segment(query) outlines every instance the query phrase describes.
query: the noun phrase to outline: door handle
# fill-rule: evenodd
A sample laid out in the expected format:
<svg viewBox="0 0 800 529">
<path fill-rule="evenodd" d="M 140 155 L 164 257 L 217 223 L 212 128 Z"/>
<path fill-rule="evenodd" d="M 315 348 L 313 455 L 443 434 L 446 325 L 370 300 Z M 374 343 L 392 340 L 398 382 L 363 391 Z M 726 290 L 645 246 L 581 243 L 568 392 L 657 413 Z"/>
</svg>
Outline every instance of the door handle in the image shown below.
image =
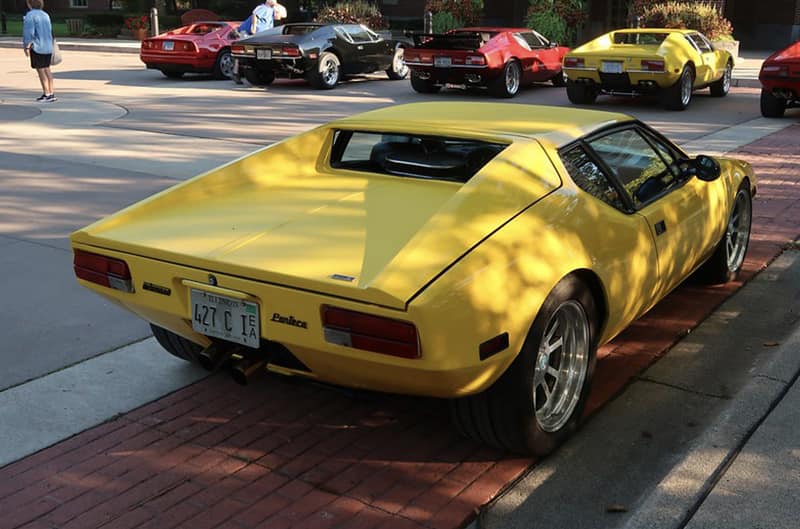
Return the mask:
<svg viewBox="0 0 800 529">
<path fill-rule="evenodd" d="M 667 228 L 664 220 L 659 220 L 661 221 L 656 222 L 654 226 L 656 235 L 661 235 L 665 232 L 666 232 Z"/>
</svg>

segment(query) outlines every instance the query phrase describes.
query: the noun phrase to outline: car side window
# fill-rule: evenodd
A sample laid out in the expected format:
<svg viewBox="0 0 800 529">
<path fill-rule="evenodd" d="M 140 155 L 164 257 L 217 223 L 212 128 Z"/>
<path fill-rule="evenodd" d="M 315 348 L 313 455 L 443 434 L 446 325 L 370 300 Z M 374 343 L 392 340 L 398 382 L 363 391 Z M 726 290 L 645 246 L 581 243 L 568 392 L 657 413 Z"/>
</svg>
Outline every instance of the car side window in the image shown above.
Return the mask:
<svg viewBox="0 0 800 529">
<path fill-rule="evenodd" d="M 703 42 L 704 46 L 709 50 L 707 51 L 713 51 L 714 48 L 713 45 L 708 39 L 705 35 L 698 33 L 697 35 L 696 33 L 696 38 Z"/>
<path fill-rule="evenodd" d="M 526 41 L 530 48 L 542 48 L 547 46 L 543 40 L 538 37 L 535 33 L 531 32 L 526 32 L 518 34 Z"/>
<path fill-rule="evenodd" d="M 676 171 L 670 167 L 675 159 L 671 156 L 665 160 L 665 156 L 669 154 L 663 145 L 656 149 L 634 128 L 628 128 L 605 135 L 593 140 L 589 144 L 595 152 L 612 171 L 637 208 L 649 202 L 669 189 L 676 183 Z"/>
<path fill-rule="evenodd" d="M 515 33 L 513 34 L 512 34 L 515 41 L 524 49 L 530 51 L 531 47 L 527 40 L 522 37 L 519 33 Z"/>
<path fill-rule="evenodd" d="M 583 190 L 610 205 L 622 211 L 627 210 L 616 189 L 602 169 L 595 163 L 582 146 L 576 146 L 561 154 L 562 161 L 574 182 Z"/>
<path fill-rule="evenodd" d="M 713 51 L 712 47 L 708 42 L 701 38 L 701 35 L 697 34 L 691 34 L 686 36 L 701 53 L 707 53 Z"/>
<path fill-rule="evenodd" d="M 373 40 L 368 31 L 361 26 L 351 25 L 349 26 L 344 26 L 345 31 L 349 36 L 352 42 L 357 43 L 363 43 L 370 42 Z"/>
</svg>

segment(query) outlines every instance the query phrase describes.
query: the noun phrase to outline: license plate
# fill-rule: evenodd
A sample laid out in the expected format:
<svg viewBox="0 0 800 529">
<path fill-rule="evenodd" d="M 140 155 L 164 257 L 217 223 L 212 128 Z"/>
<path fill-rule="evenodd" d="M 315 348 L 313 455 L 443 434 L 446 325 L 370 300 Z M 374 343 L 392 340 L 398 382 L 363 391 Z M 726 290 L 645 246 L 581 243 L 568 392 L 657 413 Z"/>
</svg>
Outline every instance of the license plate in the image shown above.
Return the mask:
<svg viewBox="0 0 800 529">
<path fill-rule="evenodd" d="M 603 61 L 601 65 L 601 72 L 606 73 L 615 74 L 619 74 L 623 72 L 623 66 L 621 62 L 615 62 Z"/>
<path fill-rule="evenodd" d="M 452 59 L 449 57 L 435 57 L 434 60 L 434 66 L 437 67 L 450 67 L 452 64 Z"/>
<path fill-rule="evenodd" d="M 272 50 L 270 49 L 256 49 L 256 58 L 260 60 L 270 60 L 272 56 Z"/>
<path fill-rule="evenodd" d="M 190 296 L 192 312 L 192 326 L 194 330 L 202 334 L 241 344 L 253 348 L 258 348 L 260 344 L 260 330 L 259 307 L 257 303 L 232 298 L 200 290 L 191 289 Z"/>
<path fill-rule="evenodd" d="M 163 42 L 163 50 L 168 51 L 172 51 L 174 48 L 174 42 L 170 41 L 167 41 Z"/>
</svg>

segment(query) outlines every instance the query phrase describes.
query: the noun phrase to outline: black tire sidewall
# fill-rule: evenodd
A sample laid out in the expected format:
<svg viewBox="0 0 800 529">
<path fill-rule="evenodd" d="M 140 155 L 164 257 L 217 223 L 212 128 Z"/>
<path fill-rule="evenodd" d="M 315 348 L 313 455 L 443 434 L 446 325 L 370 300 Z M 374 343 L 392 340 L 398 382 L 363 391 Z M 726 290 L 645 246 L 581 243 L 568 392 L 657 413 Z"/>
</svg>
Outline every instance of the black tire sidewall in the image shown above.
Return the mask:
<svg viewBox="0 0 800 529">
<path fill-rule="evenodd" d="M 520 353 L 512 366 L 514 371 L 510 378 L 511 389 L 514 394 L 514 400 L 518 405 L 518 415 L 523 433 L 523 442 L 528 452 L 538 455 L 545 455 L 551 452 L 576 430 L 586 404 L 596 363 L 596 347 L 598 328 L 598 314 L 596 302 L 587 286 L 575 276 L 568 276 L 560 281 L 547 297 L 533 323 Z M 558 307 L 567 300 L 576 300 L 583 308 L 587 317 L 590 335 L 589 358 L 579 400 L 569 419 L 561 429 L 555 432 L 547 432 L 541 429 L 536 418 L 533 400 L 533 378 L 538 351 L 547 324 Z"/>
</svg>

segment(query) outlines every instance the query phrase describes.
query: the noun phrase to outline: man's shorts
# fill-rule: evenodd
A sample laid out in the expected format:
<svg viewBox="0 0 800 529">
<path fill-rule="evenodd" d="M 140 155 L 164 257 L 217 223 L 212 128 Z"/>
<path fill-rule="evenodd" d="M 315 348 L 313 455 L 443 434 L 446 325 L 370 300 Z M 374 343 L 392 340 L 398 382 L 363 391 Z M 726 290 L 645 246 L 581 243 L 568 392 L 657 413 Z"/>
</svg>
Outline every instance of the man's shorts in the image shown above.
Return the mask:
<svg viewBox="0 0 800 529">
<path fill-rule="evenodd" d="M 41 54 L 37 53 L 31 49 L 30 52 L 30 61 L 32 69 L 37 69 L 50 67 L 51 63 L 51 54 Z"/>
</svg>

